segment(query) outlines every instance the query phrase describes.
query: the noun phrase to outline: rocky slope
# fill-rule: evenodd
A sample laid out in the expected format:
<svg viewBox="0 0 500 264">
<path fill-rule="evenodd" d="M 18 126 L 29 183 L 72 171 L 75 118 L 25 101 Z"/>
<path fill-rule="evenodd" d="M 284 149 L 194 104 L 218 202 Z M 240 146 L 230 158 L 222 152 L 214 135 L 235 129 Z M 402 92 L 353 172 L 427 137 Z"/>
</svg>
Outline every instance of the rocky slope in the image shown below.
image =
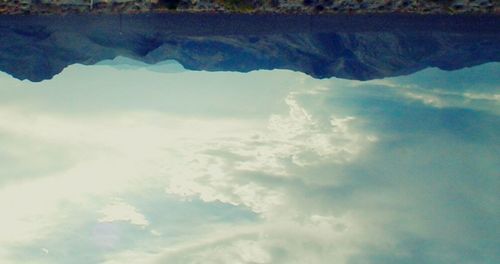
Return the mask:
<svg viewBox="0 0 500 264">
<path fill-rule="evenodd" d="M 336 77 L 363 80 L 406 74 L 428 67 L 437 67 L 447 70 L 456 69 L 493 61 L 500 61 L 500 37 L 497 17 L 428 17 L 424 20 L 416 18 L 392 16 L 335 16 L 331 17 L 313 16 L 243 16 L 158 15 L 154 16 L 115 16 L 35 17 L 31 16 L 15 17 L 0 17 L 0 70 L 6 72 L 19 79 L 38 81 L 49 79 L 63 70 L 66 66 L 77 63 L 92 64 L 121 55 L 148 63 L 153 63 L 173 59 L 179 61 L 186 69 L 217 71 L 248 71 L 260 69 L 289 69 L 303 72 L 317 78 Z"/>
<path fill-rule="evenodd" d="M 57 14 L 80 13 L 121 13 L 176 12 L 220 12 L 243 13 L 260 13 L 264 12 L 271 13 L 385 13 L 389 12 L 408 13 L 500 13 L 499 0 L 1 0 L 0 5 L 0 14 Z"/>
</svg>

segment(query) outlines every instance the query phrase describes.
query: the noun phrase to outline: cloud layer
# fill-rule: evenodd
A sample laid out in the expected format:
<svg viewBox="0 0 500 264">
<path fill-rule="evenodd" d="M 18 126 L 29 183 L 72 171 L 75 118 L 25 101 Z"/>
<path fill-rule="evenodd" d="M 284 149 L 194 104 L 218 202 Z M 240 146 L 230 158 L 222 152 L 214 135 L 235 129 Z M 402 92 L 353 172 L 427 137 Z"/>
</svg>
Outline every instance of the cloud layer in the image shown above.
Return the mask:
<svg viewBox="0 0 500 264">
<path fill-rule="evenodd" d="M 291 71 L 259 71 L 246 74 L 234 73 L 181 72 L 161 73 L 140 69 L 117 69 L 106 66 L 71 66 L 53 80 L 37 84 L 17 81 L 5 75 L 0 75 L 0 143 L 0 211 L 0 262 L 5 263 L 395 263 L 497 263 L 500 259 L 496 248 L 499 211 L 498 193 L 499 141 L 496 135 L 500 127 L 498 86 L 489 80 L 500 77 L 499 64 L 489 64 L 452 73 L 430 69 L 411 76 L 363 82 L 334 79 L 318 80 Z"/>
</svg>

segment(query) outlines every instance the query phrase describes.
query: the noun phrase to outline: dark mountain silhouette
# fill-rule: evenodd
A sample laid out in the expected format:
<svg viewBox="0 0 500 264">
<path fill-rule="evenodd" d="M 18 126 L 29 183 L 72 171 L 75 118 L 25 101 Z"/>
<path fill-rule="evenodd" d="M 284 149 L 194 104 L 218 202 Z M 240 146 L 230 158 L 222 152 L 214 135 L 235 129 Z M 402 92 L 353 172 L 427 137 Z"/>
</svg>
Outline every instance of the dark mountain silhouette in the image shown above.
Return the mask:
<svg viewBox="0 0 500 264">
<path fill-rule="evenodd" d="M 186 69 L 216 71 L 237 71 L 244 72 L 260 69 L 288 69 L 303 72 L 317 78 L 335 77 L 351 79 L 364 80 L 407 74 L 429 67 L 438 67 L 445 70 L 452 70 L 500 60 L 500 18 L 496 16 L 417 16 L 413 15 L 301 16 L 254 15 L 202 15 L 190 14 L 174 15 L 157 15 L 115 16 L 0 16 L 0 70 L 8 73 L 16 78 L 37 81 L 50 79 L 69 65 L 77 63 L 91 65 L 103 60 L 123 56 L 151 64 L 173 59 L 181 63 Z"/>
</svg>

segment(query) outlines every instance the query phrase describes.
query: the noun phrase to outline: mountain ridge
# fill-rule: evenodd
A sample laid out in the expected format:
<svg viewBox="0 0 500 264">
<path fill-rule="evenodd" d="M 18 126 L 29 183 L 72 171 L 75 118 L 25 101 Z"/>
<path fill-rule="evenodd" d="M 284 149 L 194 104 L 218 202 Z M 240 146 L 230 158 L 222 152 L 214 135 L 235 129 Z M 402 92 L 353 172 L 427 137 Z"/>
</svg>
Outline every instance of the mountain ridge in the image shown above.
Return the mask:
<svg viewBox="0 0 500 264">
<path fill-rule="evenodd" d="M 469 17 L 463 18 L 430 17 L 427 22 L 408 17 L 297 17 L 265 17 L 235 16 L 227 17 L 171 16 L 93 17 L 38 18 L 28 17 L 15 21 L 0 17 L 0 70 L 22 80 L 41 81 L 50 79 L 69 65 L 77 63 L 88 65 L 122 56 L 149 64 L 153 64 L 168 60 L 176 60 L 187 70 L 228 71 L 246 72 L 259 69 L 288 69 L 303 72 L 315 78 L 335 77 L 348 79 L 365 80 L 408 74 L 429 67 L 452 70 L 500 60 L 500 35 L 494 25 L 500 20 L 496 17 L 486 18 Z M 425 31 L 427 24 L 435 24 L 435 29 Z M 253 25 L 254 21 L 263 25 Z"/>
</svg>

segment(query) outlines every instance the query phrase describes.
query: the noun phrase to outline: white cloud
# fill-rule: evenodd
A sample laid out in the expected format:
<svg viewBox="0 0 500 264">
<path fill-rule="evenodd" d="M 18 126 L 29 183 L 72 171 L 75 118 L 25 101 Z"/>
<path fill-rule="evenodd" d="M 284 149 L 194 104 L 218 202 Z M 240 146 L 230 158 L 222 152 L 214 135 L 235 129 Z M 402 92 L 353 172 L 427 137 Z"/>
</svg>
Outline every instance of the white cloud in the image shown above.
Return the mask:
<svg viewBox="0 0 500 264">
<path fill-rule="evenodd" d="M 99 219 L 99 222 L 106 222 L 125 221 L 131 224 L 139 226 L 143 228 L 147 227 L 149 225 L 149 221 L 145 217 L 145 216 L 138 212 L 136 208 L 122 201 L 117 200 L 108 205 L 100 211 L 103 215 L 103 217 Z"/>
<path fill-rule="evenodd" d="M 405 96 L 412 99 L 423 102 L 425 104 L 440 108 L 444 106 L 444 103 L 441 98 L 435 95 L 423 94 L 419 94 L 412 92 L 408 92 L 404 94 L 406 95 Z"/>
<path fill-rule="evenodd" d="M 295 177 L 294 168 L 299 167 L 305 167 L 331 162 L 340 164 L 352 161 L 363 149 L 376 140 L 375 136 L 370 134 L 366 135 L 350 126 L 357 119 L 351 116 L 343 117 L 331 117 L 325 120 L 312 115 L 299 103 L 298 98 L 305 95 L 321 98 L 321 90 L 307 91 L 295 91 L 286 97 L 285 101 L 289 108 L 287 114 L 274 114 L 269 119 L 267 128 L 255 131 L 253 136 L 235 134 L 219 139 L 214 139 L 201 146 L 191 149 L 183 153 L 182 157 L 189 157 L 184 163 L 180 160 L 164 171 L 170 176 L 166 192 L 187 197 L 192 196 L 198 196 L 205 201 L 219 201 L 236 205 L 243 205 L 249 207 L 254 212 L 265 215 L 274 213 L 278 207 L 285 206 L 286 194 L 282 190 L 273 188 L 254 182 L 245 180 L 242 174 L 250 172 L 264 174 L 268 177 Z"/>
<path fill-rule="evenodd" d="M 380 88 L 386 89 L 392 92 L 389 98 L 396 100 L 400 98 L 402 100 L 410 100 L 422 103 L 426 105 L 438 108 L 452 108 L 456 107 L 461 108 L 491 112 L 495 114 L 500 114 L 500 96 L 495 89 L 479 92 L 475 91 L 475 87 L 469 87 L 466 91 L 456 90 L 451 87 L 428 87 L 413 83 L 401 82 L 399 77 L 379 80 L 374 80 L 363 82 L 355 81 L 344 85 L 350 88 L 362 89 L 373 86 Z"/>
</svg>

